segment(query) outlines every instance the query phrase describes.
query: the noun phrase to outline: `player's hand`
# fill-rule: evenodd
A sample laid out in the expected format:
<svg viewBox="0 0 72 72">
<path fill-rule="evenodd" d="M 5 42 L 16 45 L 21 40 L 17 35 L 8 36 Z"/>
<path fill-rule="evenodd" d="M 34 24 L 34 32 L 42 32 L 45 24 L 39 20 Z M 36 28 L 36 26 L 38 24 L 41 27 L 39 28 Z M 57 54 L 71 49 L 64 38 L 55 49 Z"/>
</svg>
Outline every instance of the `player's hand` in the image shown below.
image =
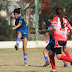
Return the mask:
<svg viewBox="0 0 72 72">
<path fill-rule="evenodd" d="M 12 27 L 12 30 L 15 30 L 16 28 L 17 27 Z"/>
<path fill-rule="evenodd" d="M 12 17 L 15 18 L 14 14 L 12 14 Z"/>
</svg>

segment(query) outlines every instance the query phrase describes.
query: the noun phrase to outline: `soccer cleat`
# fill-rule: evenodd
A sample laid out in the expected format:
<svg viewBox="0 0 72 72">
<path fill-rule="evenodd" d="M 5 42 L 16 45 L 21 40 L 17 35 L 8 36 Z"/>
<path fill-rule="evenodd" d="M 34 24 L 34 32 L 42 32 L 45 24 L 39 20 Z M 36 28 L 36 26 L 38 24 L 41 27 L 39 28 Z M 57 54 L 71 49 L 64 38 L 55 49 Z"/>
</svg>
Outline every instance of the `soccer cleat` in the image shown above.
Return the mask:
<svg viewBox="0 0 72 72">
<path fill-rule="evenodd" d="M 72 66 L 72 61 L 71 64 Z"/>
<path fill-rule="evenodd" d="M 15 49 L 18 50 L 18 46 L 16 45 L 15 44 Z"/>
<path fill-rule="evenodd" d="M 65 66 L 63 67 L 67 67 L 68 65 L 68 63 L 67 63 L 63 65 Z"/>
<path fill-rule="evenodd" d="M 47 62 L 42 66 L 44 67 L 48 66 L 50 63 L 49 61 Z"/>
<path fill-rule="evenodd" d="M 24 63 L 24 66 L 28 66 L 28 64 L 26 60 Z"/>
</svg>

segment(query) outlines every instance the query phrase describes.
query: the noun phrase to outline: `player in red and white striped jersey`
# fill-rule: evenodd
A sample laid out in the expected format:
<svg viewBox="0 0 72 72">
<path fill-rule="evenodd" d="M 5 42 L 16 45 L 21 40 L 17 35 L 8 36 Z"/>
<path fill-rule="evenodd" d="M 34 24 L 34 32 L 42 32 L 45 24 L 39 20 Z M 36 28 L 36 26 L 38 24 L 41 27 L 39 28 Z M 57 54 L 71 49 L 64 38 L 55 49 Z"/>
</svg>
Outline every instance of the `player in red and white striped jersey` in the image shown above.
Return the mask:
<svg viewBox="0 0 72 72">
<path fill-rule="evenodd" d="M 67 19 L 65 18 L 64 18 L 63 14 L 63 10 L 61 8 L 57 8 L 56 11 L 57 16 L 54 17 L 52 23 L 52 30 L 49 30 L 52 35 L 54 42 L 54 48 L 49 51 L 50 62 L 51 62 L 52 67 L 53 71 L 56 71 L 55 63 L 53 55 L 53 52 L 55 52 L 57 57 L 57 59 L 62 60 L 63 60 L 67 61 L 72 62 L 72 58 L 67 56 L 64 56 L 61 52 L 62 47 L 66 45 L 67 38 L 66 34 L 65 34 L 61 31 L 61 27 L 62 28 L 68 27 L 71 31 L 72 29 L 72 28 Z"/>
</svg>

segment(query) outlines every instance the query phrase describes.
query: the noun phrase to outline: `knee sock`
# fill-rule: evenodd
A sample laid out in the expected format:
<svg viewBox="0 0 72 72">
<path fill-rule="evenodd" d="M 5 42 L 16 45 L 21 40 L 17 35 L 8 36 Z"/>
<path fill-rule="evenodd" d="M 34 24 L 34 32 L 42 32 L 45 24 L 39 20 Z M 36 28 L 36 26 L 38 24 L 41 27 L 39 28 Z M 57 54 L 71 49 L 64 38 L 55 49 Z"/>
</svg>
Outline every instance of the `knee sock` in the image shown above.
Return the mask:
<svg viewBox="0 0 72 72">
<path fill-rule="evenodd" d="M 68 63 L 64 60 L 62 60 L 64 64 Z M 63 55 L 63 54 L 62 53 L 62 55 Z"/>
<path fill-rule="evenodd" d="M 71 57 L 63 56 L 63 54 L 60 58 L 60 60 L 64 60 L 70 62 L 72 62 L 72 61 Z"/>
<path fill-rule="evenodd" d="M 56 70 L 55 63 L 54 56 L 53 55 L 49 55 L 50 59 L 50 62 L 53 70 Z"/>
<path fill-rule="evenodd" d="M 24 53 L 24 62 L 27 62 L 27 53 Z"/>
<path fill-rule="evenodd" d="M 65 55 L 66 53 L 67 57 L 71 57 L 68 51 L 66 49 L 65 51 Z"/>
<path fill-rule="evenodd" d="M 18 47 L 21 40 L 21 38 L 17 37 L 16 44 Z"/>
<path fill-rule="evenodd" d="M 46 62 L 48 62 L 48 55 L 46 53 L 44 56 Z"/>
</svg>

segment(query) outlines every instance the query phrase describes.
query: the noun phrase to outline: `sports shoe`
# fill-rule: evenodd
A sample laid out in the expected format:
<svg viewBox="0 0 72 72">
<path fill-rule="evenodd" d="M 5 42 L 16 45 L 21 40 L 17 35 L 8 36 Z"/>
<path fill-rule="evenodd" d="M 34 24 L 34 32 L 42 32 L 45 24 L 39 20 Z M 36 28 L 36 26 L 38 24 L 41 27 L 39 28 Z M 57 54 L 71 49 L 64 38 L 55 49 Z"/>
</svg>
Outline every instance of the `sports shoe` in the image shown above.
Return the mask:
<svg viewBox="0 0 72 72">
<path fill-rule="evenodd" d="M 65 66 L 63 67 L 67 67 L 68 65 L 68 63 L 67 63 L 63 65 Z"/>
<path fill-rule="evenodd" d="M 18 50 L 18 46 L 16 45 L 15 44 L 15 49 Z"/>
<path fill-rule="evenodd" d="M 72 66 L 72 61 L 71 64 Z"/>
<path fill-rule="evenodd" d="M 24 66 L 28 66 L 28 64 L 26 60 L 24 63 Z"/>
<path fill-rule="evenodd" d="M 42 66 L 44 67 L 48 66 L 50 63 L 49 61 L 47 62 Z"/>
<path fill-rule="evenodd" d="M 56 70 L 52 70 L 52 72 L 58 72 Z"/>
</svg>

